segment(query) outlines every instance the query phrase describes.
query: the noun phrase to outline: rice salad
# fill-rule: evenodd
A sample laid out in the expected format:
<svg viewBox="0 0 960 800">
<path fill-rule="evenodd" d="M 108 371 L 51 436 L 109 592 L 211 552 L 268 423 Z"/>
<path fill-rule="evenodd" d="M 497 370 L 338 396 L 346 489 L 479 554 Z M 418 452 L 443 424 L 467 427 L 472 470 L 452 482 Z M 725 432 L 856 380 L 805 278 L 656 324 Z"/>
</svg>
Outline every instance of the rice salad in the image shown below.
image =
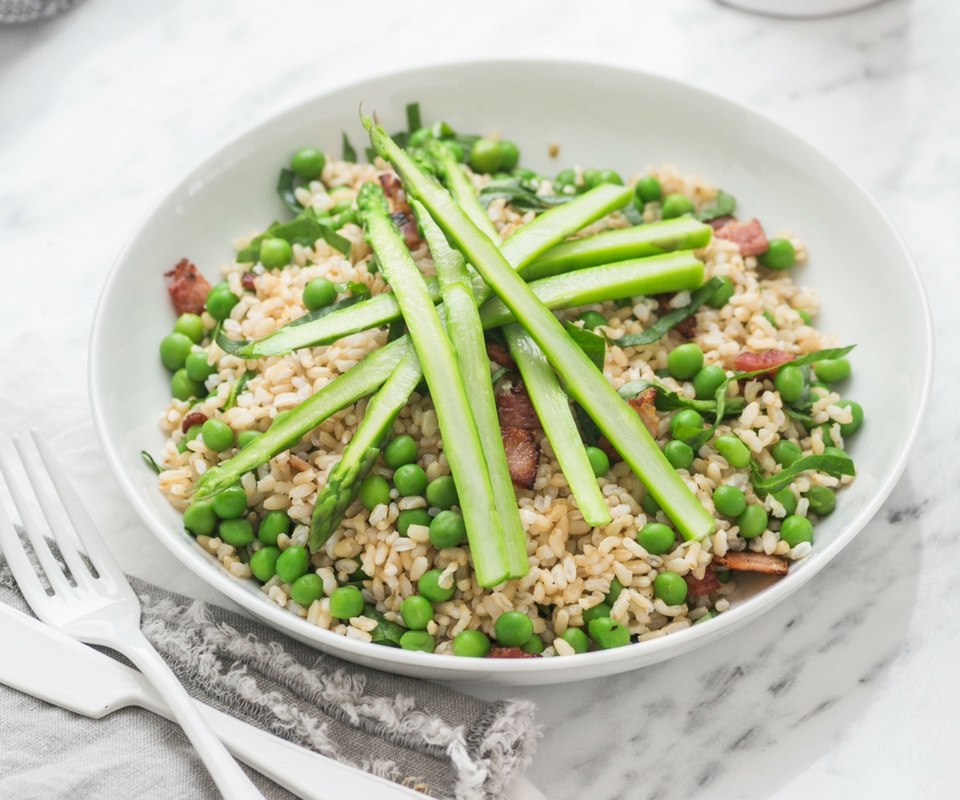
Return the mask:
<svg viewBox="0 0 960 800">
<path fill-rule="evenodd" d="M 212 523 L 186 524 L 198 543 L 235 577 L 260 581 L 264 597 L 310 623 L 357 640 L 451 655 L 567 656 L 599 648 L 653 639 L 709 620 L 728 609 L 741 570 L 784 574 L 788 565 L 810 554 L 817 517 L 832 511 L 834 492 L 854 480 L 843 469 L 798 470 L 780 489 L 764 484 L 800 459 L 831 454 L 844 458 L 845 439 L 860 423 L 861 412 L 837 386 L 850 370 L 843 356 L 793 368 L 802 375 L 803 408 L 799 412 L 795 386 L 779 385 L 777 367 L 841 345 L 832 334 L 820 333 L 812 323 L 819 309 L 814 289 L 797 284 L 790 273 L 763 265 L 764 254 L 744 254 L 743 241 L 719 235 L 725 225 L 740 225 L 729 213 L 693 254 L 703 265 L 703 279 L 723 287 L 652 343 L 620 345 L 691 303 L 692 290 L 631 297 L 555 310 L 557 318 L 604 337 L 603 376 L 615 390 L 644 385 L 648 401 L 636 410 L 684 484 L 715 520 L 713 532 L 701 539 L 685 539 L 611 443 L 596 438 L 590 444 L 591 464 L 600 466 L 596 479 L 610 522 L 593 526 L 584 519 L 549 438 L 537 427 L 530 432 L 538 453 L 530 488 L 515 487 L 529 571 L 489 587 L 479 584 L 469 543 L 431 536 L 432 523 L 441 514 L 459 514 L 455 493 L 440 508 L 428 486 L 451 474 L 432 396 L 421 382 L 392 425 L 394 440 L 410 436 L 415 463 L 429 488 L 403 492 L 398 469 L 391 468 L 380 454 L 363 483 L 389 494 L 352 496 L 340 522 L 315 552 L 309 552 L 311 518 L 319 495 L 367 412 L 370 399 L 363 398 L 330 415 L 304 437 L 239 478 L 239 513 L 210 517 Z M 336 287 L 338 297 L 357 296 L 359 304 L 392 290 L 365 235 L 355 202 L 365 183 L 385 186 L 398 178 L 393 166 L 378 155 L 371 164 L 299 150 L 286 189 L 291 205 L 337 220 L 333 237 L 291 243 L 285 263 L 272 267 L 265 248 L 257 261 L 243 260 L 253 235 L 234 241 L 239 259 L 219 267 L 228 307 L 214 316 L 207 296 L 200 326 L 177 323 L 191 340 L 183 359 L 161 355 L 175 372 L 174 395 L 158 419 L 167 441 L 157 460 L 159 489 L 176 509 L 189 515 L 198 481 L 208 470 L 232 459 L 278 419 L 352 369 L 397 334 L 390 325 L 356 332 L 325 344 L 257 358 L 230 353 L 222 339 L 256 341 L 309 314 L 304 289 L 321 277 Z M 604 180 L 634 188 L 637 200 L 629 209 L 607 213 L 570 237 L 580 240 L 609 230 L 656 224 L 686 198 L 683 214 L 700 214 L 729 197 L 698 176 L 686 175 L 671 166 L 648 167 L 625 180 L 576 167 L 550 180 L 510 164 L 510 147 L 506 142 L 496 165 L 476 142 L 490 142 L 495 153 L 498 136 L 478 139 L 461 155 L 463 173 L 503 240 L 541 214 L 535 199 L 576 195 Z M 653 402 L 657 394 L 691 404 L 726 378 L 725 398 L 738 412 L 722 417 L 705 442 L 687 447 L 674 435 L 679 414 L 700 414 L 700 427 L 715 421 L 708 413 Z M 524 391 L 517 369 L 489 362 L 496 395 Z M 414 234 L 409 254 L 424 277 L 434 277 L 435 267 L 427 242 Z M 808 256 L 802 239 L 783 229 L 765 242 L 787 242 L 800 269 Z M 785 361 L 744 367 L 742 353 L 779 352 Z M 515 187 L 519 176 L 525 192 L 514 197 L 490 190 L 504 184 Z M 293 571 L 275 568 L 296 552 L 301 562 Z M 748 554 L 770 561 L 752 567 Z M 738 371 L 768 371 L 737 379 Z"/>
</svg>

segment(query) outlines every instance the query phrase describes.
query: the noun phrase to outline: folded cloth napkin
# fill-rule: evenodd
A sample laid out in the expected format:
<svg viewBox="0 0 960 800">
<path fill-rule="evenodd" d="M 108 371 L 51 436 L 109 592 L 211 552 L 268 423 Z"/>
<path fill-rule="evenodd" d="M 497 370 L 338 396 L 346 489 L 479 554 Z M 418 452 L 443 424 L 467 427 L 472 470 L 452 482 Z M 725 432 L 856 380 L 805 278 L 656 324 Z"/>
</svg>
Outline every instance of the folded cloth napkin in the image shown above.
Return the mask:
<svg viewBox="0 0 960 800">
<path fill-rule="evenodd" d="M 66 11 L 75 5 L 79 0 L 0 0 L 0 24 L 16 24 L 33 22 L 54 17 Z"/>
<path fill-rule="evenodd" d="M 163 590 L 135 578 L 129 579 L 143 606 L 142 629 L 193 697 L 292 742 L 414 788 L 432 797 L 466 800 L 502 798 L 530 760 L 537 735 L 533 722 L 533 704 L 522 699 L 488 703 L 432 683 L 367 669 L 324 654 L 238 614 Z M 139 708 L 124 709 L 95 722 L 0 686 L 0 797 L 11 800 L 69 797 L 73 800 L 100 798 L 216 798 L 220 795 L 180 728 Z M 0 557 L 0 601 L 29 611 L 5 561 Z M 289 793 L 257 774 L 258 785 L 268 798 L 290 798 Z"/>
</svg>

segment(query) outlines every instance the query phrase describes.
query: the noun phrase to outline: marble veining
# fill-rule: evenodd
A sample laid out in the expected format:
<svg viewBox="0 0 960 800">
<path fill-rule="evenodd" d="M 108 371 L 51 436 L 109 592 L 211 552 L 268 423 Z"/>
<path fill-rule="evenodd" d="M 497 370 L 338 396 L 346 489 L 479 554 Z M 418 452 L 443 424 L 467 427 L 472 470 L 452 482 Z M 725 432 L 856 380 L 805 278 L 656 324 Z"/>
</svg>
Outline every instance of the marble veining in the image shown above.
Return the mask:
<svg viewBox="0 0 960 800">
<path fill-rule="evenodd" d="M 881 512 L 829 566 L 776 609 L 719 641 L 666 663 L 600 681 L 510 690 L 479 686 L 470 689 L 486 697 L 525 696 L 537 701 L 544 734 L 528 776 L 553 800 L 759 798 L 957 797 L 950 767 L 956 759 L 960 695 L 954 678 L 960 651 L 960 618 L 954 600 L 960 549 L 960 474 L 953 449 L 960 436 L 960 420 L 952 409 L 960 368 L 955 305 L 960 286 L 954 242 L 960 226 L 960 47 L 960 5 L 942 0 L 890 0 L 860 13 L 823 20 L 787 21 L 747 15 L 705 0 L 524 3 L 495 0 L 449 4 L 370 2 L 362 5 L 288 0 L 265 5 L 249 0 L 149 4 L 85 0 L 71 14 L 44 25 L 0 30 L 0 341 L 5 377 L 0 383 L 3 435 L 36 422 L 60 430 L 66 458 L 85 464 L 78 481 L 119 559 L 128 569 L 177 590 L 214 600 L 212 593 L 145 534 L 115 485 L 93 433 L 86 397 L 85 356 L 88 331 L 105 271 L 131 228 L 172 180 L 229 135 L 291 103 L 329 87 L 385 71 L 452 59 L 525 56 L 582 58 L 644 69 L 688 81 L 758 108 L 832 156 L 865 185 L 896 223 L 918 263 L 933 305 L 938 342 L 938 370 L 929 417 L 904 476 Z"/>
</svg>

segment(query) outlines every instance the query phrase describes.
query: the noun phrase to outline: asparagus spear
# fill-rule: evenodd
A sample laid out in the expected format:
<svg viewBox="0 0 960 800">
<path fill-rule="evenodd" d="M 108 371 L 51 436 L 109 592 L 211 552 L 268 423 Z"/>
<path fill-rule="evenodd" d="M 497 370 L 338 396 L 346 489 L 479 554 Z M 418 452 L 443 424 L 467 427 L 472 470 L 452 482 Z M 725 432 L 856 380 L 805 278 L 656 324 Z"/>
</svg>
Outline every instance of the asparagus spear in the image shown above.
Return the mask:
<svg viewBox="0 0 960 800">
<path fill-rule="evenodd" d="M 323 489 L 318 493 L 311 519 L 309 542 L 309 550 L 314 553 L 325 543 L 340 524 L 343 514 L 357 496 L 363 479 L 373 467 L 383 447 L 390 438 L 394 419 L 409 400 L 410 395 L 423 377 L 415 349 L 409 346 L 397 366 L 368 404 L 364 415 L 351 440 L 344 450 L 341 460 L 330 471 Z"/>
<path fill-rule="evenodd" d="M 461 254 L 449 246 L 442 232 L 423 207 L 414 200 L 413 206 L 430 249 L 440 282 L 446 319 L 446 330 L 457 355 L 466 392 L 471 401 L 475 421 L 486 461 L 499 519 L 504 534 L 511 577 L 520 577 L 528 571 L 525 533 L 520 519 L 514 490 L 505 456 L 483 334 L 466 264 Z"/>
<path fill-rule="evenodd" d="M 444 450 L 456 484 L 478 582 L 482 586 L 494 586 L 510 576 L 503 530 L 500 524 L 485 457 L 456 356 L 419 271 L 390 217 L 385 197 L 380 186 L 370 183 L 363 185 L 357 200 L 364 221 L 368 239 L 393 290 L 404 316 L 432 397 L 444 443 Z"/>
<path fill-rule="evenodd" d="M 528 281 L 601 264 L 606 264 L 627 259 L 647 257 L 673 251 L 694 249 L 705 246 L 710 240 L 712 233 L 711 227 L 691 217 L 682 217 L 676 219 L 608 231 L 558 244 L 520 269 L 520 274 Z"/>
<path fill-rule="evenodd" d="M 420 200 L 447 235 L 493 289 L 533 338 L 564 381 L 570 393 L 586 410 L 686 538 L 701 540 L 714 531 L 715 521 L 675 472 L 635 413 L 617 394 L 584 353 L 570 338 L 554 315 L 541 303 L 491 240 L 476 227 L 448 194 L 433 183 L 393 141 L 381 126 L 364 117 L 363 122 L 375 151 L 393 164 L 409 195 Z"/>
</svg>

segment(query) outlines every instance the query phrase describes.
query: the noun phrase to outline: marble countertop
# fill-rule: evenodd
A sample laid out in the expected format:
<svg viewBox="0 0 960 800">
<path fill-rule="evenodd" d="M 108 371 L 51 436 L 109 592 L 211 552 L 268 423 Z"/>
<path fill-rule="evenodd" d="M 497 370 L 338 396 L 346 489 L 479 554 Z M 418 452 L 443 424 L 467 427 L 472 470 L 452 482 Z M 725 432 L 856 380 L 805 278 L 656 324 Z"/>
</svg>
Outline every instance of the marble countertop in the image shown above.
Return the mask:
<svg viewBox="0 0 960 800">
<path fill-rule="evenodd" d="M 647 70 L 680 79 L 753 106 L 800 134 L 841 164 L 872 193 L 903 234 L 929 291 L 938 341 L 937 372 L 931 408 L 906 473 L 880 513 L 841 555 L 798 593 L 751 625 L 688 655 L 646 669 L 594 682 L 518 689 L 471 688 L 486 697 L 522 695 L 537 701 L 543 736 L 528 775 L 552 800 L 635 798 L 742 798 L 957 797 L 951 764 L 959 743 L 960 690 L 954 676 L 960 653 L 960 617 L 949 603 L 957 573 L 960 472 L 949 452 L 960 435 L 960 421 L 942 417 L 960 371 L 954 303 L 960 292 L 953 239 L 960 228 L 960 47 L 960 6 L 945 0 L 890 0 L 851 16 L 794 22 L 747 15 L 706 0 L 579 2 L 463 1 L 454 5 L 378 0 L 357 5 L 306 0 L 134 3 L 117 0 L 85 0 L 74 11 L 47 24 L 0 30 L 0 349 L 6 367 L 0 389 L 0 434 L 45 422 L 76 430 L 67 456 L 85 463 L 81 489 L 98 500 L 95 516 L 121 561 L 150 579 L 199 597 L 211 593 L 146 533 L 118 492 L 92 429 L 85 379 L 87 338 L 102 280 L 129 232 L 170 181 L 235 132 L 303 98 L 333 86 L 388 71 L 441 61 L 488 57 L 572 57 Z M 57 383 L 16 379 L 27 364 L 56 369 Z"/>
</svg>

